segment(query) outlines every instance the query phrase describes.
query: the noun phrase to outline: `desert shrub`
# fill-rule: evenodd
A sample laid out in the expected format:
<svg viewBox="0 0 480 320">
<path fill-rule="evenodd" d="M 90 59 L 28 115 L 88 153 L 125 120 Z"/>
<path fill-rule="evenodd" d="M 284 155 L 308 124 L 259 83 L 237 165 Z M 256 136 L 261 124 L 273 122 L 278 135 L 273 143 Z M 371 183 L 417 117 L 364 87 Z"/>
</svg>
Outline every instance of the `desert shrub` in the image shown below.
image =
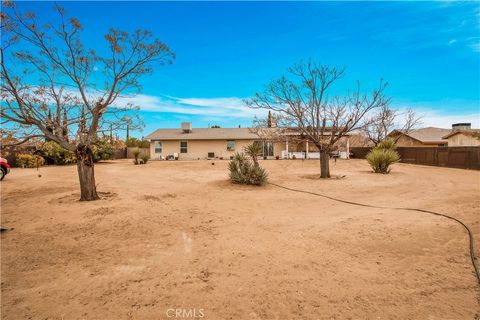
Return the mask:
<svg viewBox="0 0 480 320">
<path fill-rule="evenodd" d="M 40 151 L 42 155 L 46 158 L 50 159 L 54 164 L 59 165 L 66 165 L 76 163 L 76 157 L 74 152 L 67 150 L 62 147 L 57 143 L 53 141 L 50 141 L 43 144 Z M 115 152 L 114 146 L 106 139 L 97 139 L 91 147 L 93 155 L 94 162 L 112 159 Z"/>
<path fill-rule="evenodd" d="M 146 154 L 145 154 L 141 156 L 142 163 L 145 164 L 147 163 L 150 158 L 150 156 Z"/>
<path fill-rule="evenodd" d="M 389 149 L 374 149 L 369 152 L 367 156 L 367 160 L 370 165 L 374 171 L 373 172 L 386 174 L 390 172 L 390 165 L 391 165 L 399 161 L 399 155 L 397 151 Z"/>
<path fill-rule="evenodd" d="M 234 183 L 240 184 L 255 185 L 264 185 L 267 181 L 268 174 L 263 168 L 257 165 L 244 154 L 242 153 L 236 153 L 233 158 L 229 163 L 229 172 L 230 180 Z"/>
<path fill-rule="evenodd" d="M 115 152 L 115 149 L 113 145 L 106 139 L 97 139 L 92 147 L 93 157 L 94 155 L 94 161 L 97 162 L 103 160 L 111 160 Z"/>
<path fill-rule="evenodd" d="M 138 147 L 132 150 L 132 153 L 134 157 L 134 164 L 139 164 L 139 160 L 140 150 Z"/>
<path fill-rule="evenodd" d="M 41 151 L 44 157 L 48 158 L 52 160 L 54 164 L 59 165 L 65 165 L 69 164 L 76 163 L 76 158 L 74 153 L 61 147 L 59 144 L 53 141 L 50 141 L 43 144 L 41 148 Z"/>
<path fill-rule="evenodd" d="M 396 146 L 394 140 L 390 138 L 386 139 L 385 139 L 377 144 L 375 148 L 382 149 L 396 150 Z"/>
<path fill-rule="evenodd" d="M 396 150 L 395 142 L 391 139 L 387 139 L 382 141 L 367 154 L 366 158 L 375 173 L 389 174 L 390 170 L 390 166 L 400 160 L 400 156 Z"/>
<path fill-rule="evenodd" d="M 17 154 L 16 157 L 16 163 L 19 167 L 28 168 L 36 168 L 38 164 L 39 167 L 44 165 L 45 161 L 46 160 L 42 157 L 38 155 L 26 154 Z"/>
</svg>

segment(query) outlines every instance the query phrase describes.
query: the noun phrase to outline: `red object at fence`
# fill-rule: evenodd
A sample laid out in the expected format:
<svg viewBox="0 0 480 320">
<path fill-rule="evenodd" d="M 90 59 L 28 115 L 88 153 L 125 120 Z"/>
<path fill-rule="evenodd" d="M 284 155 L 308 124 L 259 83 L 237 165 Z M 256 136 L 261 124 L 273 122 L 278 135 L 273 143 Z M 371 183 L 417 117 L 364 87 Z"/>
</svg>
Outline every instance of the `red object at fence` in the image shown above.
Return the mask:
<svg viewBox="0 0 480 320">
<path fill-rule="evenodd" d="M 0 180 L 3 180 L 6 175 L 10 172 L 10 167 L 7 160 L 3 158 L 0 158 Z"/>
</svg>

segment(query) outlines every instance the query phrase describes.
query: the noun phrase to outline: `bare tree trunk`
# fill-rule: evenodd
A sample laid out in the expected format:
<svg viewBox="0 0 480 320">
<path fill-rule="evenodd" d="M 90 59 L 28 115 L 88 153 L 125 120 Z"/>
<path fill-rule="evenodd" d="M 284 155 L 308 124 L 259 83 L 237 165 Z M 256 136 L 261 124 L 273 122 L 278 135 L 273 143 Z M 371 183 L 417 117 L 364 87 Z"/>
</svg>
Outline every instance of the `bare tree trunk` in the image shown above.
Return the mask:
<svg viewBox="0 0 480 320">
<path fill-rule="evenodd" d="M 77 161 L 77 169 L 79 178 L 81 193 L 80 201 L 90 201 L 99 199 L 96 189 L 94 171 L 93 154 L 91 150 L 88 146 L 79 146 L 76 151 Z"/>
<path fill-rule="evenodd" d="M 258 156 L 256 155 L 252 155 L 252 159 L 254 163 L 254 164 L 257 168 L 259 165 L 258 160 Z"/>
<path fill-rule="evenodd" d="M 320 153 L 320 178 L 330 178 L 329 163 L 329 151 L 327 150 L 322 150 Z"/>
</svg>

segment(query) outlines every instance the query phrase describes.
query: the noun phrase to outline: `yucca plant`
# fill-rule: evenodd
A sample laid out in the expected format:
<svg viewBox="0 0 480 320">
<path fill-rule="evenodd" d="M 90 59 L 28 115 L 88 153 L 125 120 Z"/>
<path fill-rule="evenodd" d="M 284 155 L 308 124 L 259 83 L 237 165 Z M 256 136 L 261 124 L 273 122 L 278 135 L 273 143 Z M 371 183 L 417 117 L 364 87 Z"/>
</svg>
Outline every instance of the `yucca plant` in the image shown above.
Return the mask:
<svg viewBox="0 0 480 320">
<path fill-rule="evenodd" d="M 376 146 L 367 154 L 366 158 L 375 173 L 389 174 L 390 170 L 390 166 L 400 160 L 400 156 L 396 150 L 395 142 L 391 139 L 385 139 Z"/>
<path fill-rule="evenodd" d="M 151 157 L 147 154 L 145 154 L 141 156 L 142 164 L 146 164 L 150 158 Z"/>
<path fill-rule="evenodd" d="M 396 146 L 394 140 L 390 138 L 387 138 L 378 143 L 375 148 L 382 149 L 396 150 Z"/>
<path fill-rule="evenodd" d="M 388 149 L 374 149 L 369 152 L 367 156 L 367 160 L 370 165 L 376 174 L 377 173 L 388 174 L 390 171 L 390 166 L 400 160 L 398 152 L 394 150 Z"/>
<path fill-rule="evenodd" d="M 139 148 L 134 148 L 132 151 L 132 153 L 134 157 L 134 161 L 133 161 L 135 165 L 138 165 L 139 164 L 139 160 L 140 150 Z"/>
<path fill-rule="evenodd" d="M 258 165 L 254 165 L 249 167 L 247 184 L 252 185 L 259 185 L 259 186 L 263 185 L 267 182 L 268 176 L 266 170 Z"/>
<path fill-rule="evenodd" d="M 230 179 L 233 183 L 241 184 L 254 185 L 262 185 L 266 183 L 268 175 L 266 171 L 261 167 L 257 164 L 253 163 L 245 154 L 241 153 L 236 153 L 233 158 L 229 163 Z"/>
<path fill-rule="evenodd" d="M 262 146 L 258 143 L 254 143 L 256 142 L 253 143 L 248 145 L 244 148 L 245 152 L 252 160 L 255 166 L 259 166 L 258 159 L 258 158 L 262 153 Z"/>
<path fill-rule="evenodd" d="M 246 181 L 245 177 L 247 176 L 248 168 L 248 160 L 243 153 L 235 153 L 232 160 L 230 161 L 228 166 L 229 168 L 230 174 L 229 174 L 231 181 L 235 183 L 244 184 Z"/>
</svg>

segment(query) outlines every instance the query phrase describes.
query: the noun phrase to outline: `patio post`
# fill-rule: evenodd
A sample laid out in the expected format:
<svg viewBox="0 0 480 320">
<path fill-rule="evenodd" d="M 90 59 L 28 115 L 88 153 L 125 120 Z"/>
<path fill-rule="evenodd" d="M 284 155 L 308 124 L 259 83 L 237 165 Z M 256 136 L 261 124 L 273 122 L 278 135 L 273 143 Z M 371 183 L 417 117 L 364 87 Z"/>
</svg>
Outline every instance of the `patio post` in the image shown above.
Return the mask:
<svg viewBox="0 0 480 320">
<path fill-rule="evenodd" d="M 285 145 L 286 149 L 286 154 L 288 160 L 289 158 L 289 153 L 288 146 L 289 148 L 288 139 L 287 137 L 286 142 L 286 147 Z"/>
<path fill-rule="evenodd" d="M 306 150 L 305 159 L 308 159 L 309 145 L 308 140 L 306 140 Z"/>
<path fill-rule="evenodd" d="M 350 154 L 349 149 L 350 149 L 349 136 L 347 136 L 347 145 L 346 143 L 347 152 L 346 159 L 349 159 L 349 152 Z"/>
</svg>

